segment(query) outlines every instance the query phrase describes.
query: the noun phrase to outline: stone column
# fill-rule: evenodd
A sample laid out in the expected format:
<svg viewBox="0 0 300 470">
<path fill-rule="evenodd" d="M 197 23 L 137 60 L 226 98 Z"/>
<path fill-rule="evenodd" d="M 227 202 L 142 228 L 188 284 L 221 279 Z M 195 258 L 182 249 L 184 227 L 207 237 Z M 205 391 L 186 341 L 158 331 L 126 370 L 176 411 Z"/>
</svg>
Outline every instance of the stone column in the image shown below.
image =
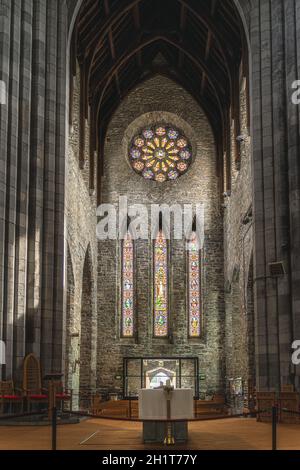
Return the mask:
<svg viewBox="0 0 300 470">
<path fill-rule="evenodd" d="M 32 108 L 31 119 L 31 141 L 30 164 L 29 209 L 28 209 L 30 220 L 28 231 L 27 294 L 26 337 L 26 353 L 34 352 L 39 358 L 40 354 L 41 324 L 41 281 L 42 259 L 43 224 L 43 207 L 44 199 L 43 195 L 44 183 L 44 156 L 45 148 L 44 144 L 45 126 L 45 93 L 46 71 L 45 55 L 46 53 L 46 0 L 34 0 L 33 5 L 33 34 L 32 47 L 33 51 L 32 64 L 32 97 L 31 104 Z"/>
<path fill-rule="evenodd" d="M 292 319 L 300 315 L 296 311 L 296 292 L 293 288 L 299 271 L 296 261 L 299 248 L 299 207 L 294 203 L 299 203 L 299 181 L 296 176 L 299 172 L 299 161 L 296 161 L 299 156 L 299 139 L 297 140 L 297 110 L 292 108 L 288 95 L 291 82 L 296 79 L 296 71 L 292 69 L 295 62 L 295 29 L 296 25 L 295 8 L 297 2 L 293 1 L 254 1 L 251 13 L 252 106 L 252 117 L 255 219 L 255 266 L 256 342 L 258 385 L 260 389 L 278 389 L 291 378 L 291 345 L 295 328 L 292 327 Z M 275 279 L 270 277 L 268 264 L 275 261 L 283 261 L 287 274 L 283 278 Z M 289 125 L 294 116 L 294 129 Z"/>
<path fill-rule="evenodd" d="M 9 67 L 10 61 L 11 29 L 11 14 L 12 2 L 9 0 L 2 0 L 0 4 L 0 79 L 4 82 L 6 90 L 6 99 L 4 103 L 0 105 L 0 339 L 5 341 L 6 337 L 5 324 L 6 326 L 6 312 L 4 312 L 4 297 L 5 299 L 4 284 L 5 254 L 5 231 L 6 209 L 6 186 L 7 164 L 8 121 L 9 112 L 8 97 L 10 73 Z"/>
<path fill-rule="evenodd" d="M 300 4 L 298 0 L 287 0 L 283 2 L 284 6 L 283 12 L 285 49 L 286 101 L 287 112 L 286 121 L 286 142 L 285 157 L 288 161 L 289 201 L 289 212 L 290 234 L 289 242 L 290 246 L 290 273 L 292 312 L 292 322 L 293 340 L 300 340 L 300 136 L 300 105 L 293 104 L 291 97 L 293 91 L 291 87 L 293 82 L 300 79 Z M 296 385 L 300 390 L 300 369 L 297 367 L 292 369 L 296 376 Z"/>
<path fill-rule="evenodd" d="M 63 320 L 64 218 L 65 139 L 66 96 L 66 47 L 68 31 L 68 12 L 65 0 L 0 0 L 0 79 L 6 83 L 8 100 L 6 104 L 0 106 L 0 333 L 7 346 L 7 363 L 2 375 L 7 378 L 14 377 L 21 381 L 22 363 L 25 353 L 34 352 L 41 359 L 44 372 L 62 369 Z"/>
</svg>

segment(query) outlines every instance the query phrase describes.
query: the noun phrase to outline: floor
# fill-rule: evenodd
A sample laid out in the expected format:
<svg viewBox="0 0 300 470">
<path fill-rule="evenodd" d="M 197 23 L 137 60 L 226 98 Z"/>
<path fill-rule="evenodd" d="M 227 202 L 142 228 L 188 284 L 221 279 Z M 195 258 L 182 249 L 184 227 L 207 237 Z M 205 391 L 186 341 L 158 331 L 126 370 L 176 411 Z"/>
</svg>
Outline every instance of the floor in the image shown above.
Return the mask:
<svg viewBox="0 0 300 470">
<path fill-rule="evenodd" d="M 189 424 L 189 441 L 187 445 L 172 447 L 168 449 L 215 450 L 267 450 L 271 448 L 271 425 L 266 423 L 257 423 L 255 419 L 235 419 L 229 419 L 198 422 Z M 141 437 L 141 423 L 107 420 L 92 420 L 83 421 L 79 424 L 71 425 L 63 425 L 58 427 L 57 448 L 61 450 L 120 450 L 157 449 L 166 447 L 152 446 L 144 446 Z M 0 427 L 0 450 L 47 450 L 51 448 L 51 427 L 35 427 Z M 300 425 L 282 425 L 278 425 L 278 449 L 300 450 Z"/>
</svg>

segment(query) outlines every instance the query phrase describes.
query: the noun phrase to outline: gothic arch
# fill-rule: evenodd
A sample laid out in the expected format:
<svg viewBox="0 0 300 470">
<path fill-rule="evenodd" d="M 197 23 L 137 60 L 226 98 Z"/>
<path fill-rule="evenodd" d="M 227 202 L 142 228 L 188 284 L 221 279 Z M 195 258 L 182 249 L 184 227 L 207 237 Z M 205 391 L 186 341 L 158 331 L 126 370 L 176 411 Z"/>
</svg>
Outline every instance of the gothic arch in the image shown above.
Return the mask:
<svg viewBox="0 0 300 470">
<path fill-rule="evenodd" d="M 66 285 L 66 342 L 65 365 L 65 378 L 66 384 L 69 389 L 73 389 L 73 382 L 72 378 L 75 371 L 74 369 L 76 365 L 74 355 L 76 353 L 73 349 L 72 340 L 72 335 L 75 334 L 74 330 L 75 298 L 75 282 L 73 266 L 69 245 L 67 245 L 67 262 Z"/>
<path fill-rule="evenodd" d="M 80 343 L 80 358 L 79 381 L 79 391 L 80 405 L 84 407 L 88 404 L 88 400 L 91 392 L 92 382 L 92 352 L 93 348 L 92 339 L 92 329 L 93 307 L 93 292 L 94 288 L 93 271 L 92 258 L 90 244 L 86 251 L 83 268 L 82 281 L 81 310 L 81 320 Z"/>
<path fill-rule="evenodd" d="M 293 1 L 287 7 L 283 1 L 273 6 L 269 2 L 265 9 L 261 9 L 258 1 L 242 0 L 227 0 L 226 4 L 235 6 L 242 24 L 240 29 L 244 31 L 249 54 L 250 112 L 254 119 L 249 121 L 251 128 L 254 177 L 255 238 L 255 299 L 259 336 L 257 340 L 257 372 L 258 384 L 261 390 L 279 388 L 281 382 L 287 379 L 289 372 L 291 341 L 300 331 L 296 307 L 300 297 L 298 286 L 299 272 L 297 261 L 299 257 L 299 247 L 296 242 L 299 222 L 299 204 L 295 200 L 299 184 L 299 180 L 293 176 L 299 171 L 299 142 L 296 142 L 298 110 L 287 97 L 286 85 L 292 82 L 297 76 L 297 43 L 288 38 L 297 36 L 297 28 Z M 289 272 L 280 285 L 268 281 L 268 265 L 276 259 L 283 260 L 288 267 Z M 74 24 L 83 1 L 73 2 L 74 12 L 72 20 Z M 111 109 L 105 110 L 102 121 L 104 127 L 110 116 Z M 101 141 L 105 139 L 105 129 L 100 136 Z M 100 156 L 103 149 L 99 144 L 97 148 Z M 115 90 L 112 86 L 110 92 L 117 97 Z M 300 376 L 297 372 L 297 384 L 300 385 Z M 265 172 L 266 164 L 273 169 Z M 252 76 L 256 80 L 252 87 Z M 274 346 L 274 335 L 278 340 Z M 265 112 L 270 106 L 272 111 Z M 266 81 L 270 86 L 264 87 Z M 106 107 L 111 108 L 108 101 Z M 271 299 L 277 299 L 273 304 Z M 275 191 L 278 186 L 281 190 Z M 275 348 L 275 353 L 270 353 Z"/>
<path fill-rule="evenodd" d="M 248 379 L 255 387 L 255 329 L 254 306 L 254 285 L 253 287 L 254 276 L 253 253 L 252 253 L 249 265 L 248 272 L 246 287 L 246 316 L 247 330 L 247 361 Z"/>
<path fill-rule="evenodd" d="M 166 73 L 173 79 L 182 82 L 184 88 L 193 94 L 207 115 L 212 126 L 215 130 L 216 145 L 219 158 L 218 169 L 222 176 L 224 170 L 222 162 L 225 150 L 229 153 L 230 143 L 227 135 L 233 118 L 235 136 L 239 136 L 240 128 L 238 108 L 239 102 L 239 64 L 241 63 L 244 75 L 249 76 L 248 52 L 249 44 L 245 16 L 241 17 L 243 11 L 248 12 L 248 1 L 227 0 L 219 4 L 213 3 L 210 9 L 197 8 L 183 0 L 179 0 L 173 4 L 180 15 L 180 23 L 177 33 L 182 36 L 179 42 L 163 25 L 158 24 L 156 29 L 147 33 L 146 39 L 136 33 L 140 28 L 148 30 L 150 25 L 140 23 L 149 17 L 144 0 L 133 0 L 125 5 L 106 5 L 106 16 L 101 15 L 101 10 L 96 9 L 93 17 L 87 13 L 94 5 L 92 0 L 85 4 L 80 0 L 72 5 L 74 13 L 70 24 L 69 41 L 74 57 L 71 67 L 74 76 L 76 56 L 80 64 L 80 73 L 82 77 L 81 100 L 80 147 L 79 155 L 80 167 L 84 166 L 85 158 L 89 158 L 90 186 L 93 191 L 96 170 L 95 159 L 99 161 L 103 158 L 104 142 L 109 122 L 120 102 L 139 83 L 144 79 L 144 75 L 157 72 Z M 119 39 L 111 37 L 109 41 L 110 46 L 104 53 L 113 56 L 111 64 L 99 62 L 100 49 L 105 47 L 102 39 L 115 27 L 121 17 L 135 15 L 135 28 L 129 32 L 125 29 L 122 33 L 123 42 L 128 35 L 128 45 L 119 52 L 114 43 Z M 188 16 L 196 18 L 197 30 L 204 38 L 203 45 L 201 40 L 201 52 L 194 48 L 194 44 L 185 33 L 184 23 L 188 22 Z M 84 154 L 85 129 L 83 115 L 87 118 L 90 112 L 92 119 L 90 130 L 90 156 Z M 136 72 L 132 74 L 135 78 L 128 83 L 122 82 L 122 71 L 138 60 L 140 64 Z M 160 54 L 166 59 L 164 64 L 154 65 L 154 57 Z M 220 15 L 225 15 L 230 28 L 226 30 L 219 21 Z M 195 81 L 188 80 L 192 73 L 199 76 L 200 87 L 195 87 Z M 101 175 L 100 164 L 97 170 L 99 179 Z M 205 47 L 209 51 L 204 53 Z M 207 42 L 205 38 L 208 33 Z"/>
</svg>

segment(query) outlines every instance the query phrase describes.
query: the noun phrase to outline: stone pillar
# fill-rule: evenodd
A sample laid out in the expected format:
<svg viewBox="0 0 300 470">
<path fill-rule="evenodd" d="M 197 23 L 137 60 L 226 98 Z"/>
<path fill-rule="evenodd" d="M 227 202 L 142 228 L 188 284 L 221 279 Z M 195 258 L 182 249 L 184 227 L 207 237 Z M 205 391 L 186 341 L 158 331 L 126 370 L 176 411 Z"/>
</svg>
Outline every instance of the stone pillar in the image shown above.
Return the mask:
<svg viewBox="0 0 300 470">
<path fill-rule="evenodd" d="M 7 103 L 1 107 L 1 142 L 2 176 L 1 225 L 1 264 L 1 286 L 3 294 L 1 294 L 1 311 L 3 330 L 3 338 L 6 343 L 6 366 L 4 372 L 4 377 L 11 377 L 13 373 L 13 356 L 16 361 L 21 349 L 24 354 L 24 344 L 26 304 L 26 281 L 28 208 L 28 174 L 30 147 L 31 84 L 32 16 L 32 4 L 31 0 L 26 0 L 21 3 L 16 1 L 2 2 L 0 14 L 4 33 L 4 41 L 0 43 L 2 48 L 0 52 L 1 64 L 0 73 L 6 84 L 8 95 Z"/>
<path fill-rule="evenodd" d="M 9 75 L 10 38 L 11 18 L 11 0 L 4 0 L 0 6 L 0 79 L 4 82 L 6 90 L 6 101 L 4 104 L 0 104 L 0 338 L 5 340 L 6 336 L 4 321 L 6 325 L 6 314 L 4 315 L 3 303 L 5 295 L 4 292 L 4 275 L 5 253 L 5 239 L 6 199 L 6 185 L 7 163 L 7 151 L 8 129 L 8 97 Z"/>
<path fill-rule="evenodd" d="M 66 137 L 65 133 L 67 116 L 66 107 L 66 83 L 67 77 L 66 64 L 68 23 L 67 25 L 68 13 L 66 5 L 66 1 L 58 1 L 58 25 L 57 48 L 58 52 L 57 61 L 57 90 L 56 113 L 57 122 L 56 129 L 56 173 L 55 196 L 55 245 L 54 306 L 53 343 L 55 345 L 52 356 L 53 360 L 52 366 L 53 370 L 61 371 L 64 357 L 64 342 L 65 338 L 64 325 L 64 303 L 65 299 L 64 292 L 64 271 L 65 267 L 64 263 L 65 249 L 64 243 L 65 215 L 65 195 Z"/>
<path fill-rule="evenodd" d="M 256 342 L 258 385 L 260 389 L 279 389 L 280 385 L 290 380 L 291 368 L 291 345 L 295 332 L 292 326 L 292 319 L 297 317 L 294 285 L 299 269 L 295 262 L 299 248 L 299 194 L 299 181 L 295 175 L 299 174 L 299 141 L 297 142 L 297 110 L 292 108 L 290 98 L 286 94 L 296 76 L 296 70 L 292 71 L 295 61 L 295 30 L 296 26 L 295 7 L 297 2 L 293 0 L 275 0 L 271 2 L 266 1 L 254 2 L 251 12 L 252 106 L 252 123 L 254 175 L 255 231 L 255 264 Z M 275 261 L 283 261 L 287 272 L 285 277 L 277 279 L 270 278 L 268 264 Z M 294 128 L 290 126 L 293 114 L 295 119 Z M 289 249 L 289 234 L 291 234 L 291 244 Z"/>
<path fill-rule="evenodd" d="M 45 56 L 46 52 L 46 0 L 34 0 L 33 5 L 33 47 L 32 70 L 32 92 L 31 135 L 30 170 L 29 205 L 30 223 L 28 229 L 28 259 L 27 268 L 28 272 L 27 295 L 26 336 L 26 353 L 34 352 L 39 358 L 40 354 L 41 324 L 41 281 L 42 259 L 43 225 L 43 205 L 44 199 L 43 195 L 44 183 L 44 154 L 45 148 L 44 144 L 45 126 L 45 92 L 46 70 Z"/>
<path fill-rule="evenodd" d="M 45 119 L 45 138 L 44 185 L 43 242 L 42 292 L 41 303 L 42 326 L 41 335 L 41 358 L 45 371 L 56 371 L 61 369 L 62 365 L 63 286 L 64 252 L 64 185 L 65 145 L 65 124 L 66 112 L 65 108 L 66 92 L 66 66 L 67 14 L 65 1 L 47 1 L 46 66 Z"/>
<path fill-rule="evenodd" d="M 300 119 L 300 105 L 293 104 L 291 97 L 293 91 L 291 88 L 294 81 L 300 79 L 300 4 L 298 0 L 287 0 L 283 2 L 284 6 L 283 11 L 285 50 L 285 59 L 284 66 L 286 82 L 286 139 L 285 158 L 288 162 L 289 204 L 289 213 L 290 235 L 289 241 L 290 247 L 290 279 L 291 285 L 292 323 L 293 340 L 300 340 L 300 137 L 299 139 L 300 129 L 299 125 Z M 296 385 L 300 391 L 300 367 L 295 367 L 292 372 L 296 374 Z"/>
<path fill-rule="evenodd" d="M 0 0 L 0 79 L 6 83 L 8 98 L 6 104 L 0 106 L 0 324 L 0 333 L 7 345 L 7 363 L 2 375 L 7 378 L 14 377 L 21 380 L 22 361 L 26 353 L 33 352 L 41 358 L 44 372 L 62 369 L 63 334 L 64 206 L 66 87 L 66 49 L 68 30 L 68 14 L 66 1 L 50 0 Z"/>
<path fill-rule="evenodd" d="M 26 0 L 21 3 L 22 7 L 20 46 L 20 64 L 19 87 L 19 120 L 17 154 L 16 205 L 15 250 L 15 276 L 14 280 L 15 286 L 14 311 L 14 334 L 13 341 L 16 348 L 15 358 L 17 367 L 22 364 L 22 360 L 25 352 L 25 328 L 27 304 L 26 292 L 27 286 L 27 249 L 29 217 L 28 207 L 29 183 L 29 165 L 31 149 L 31 135 L 30 131 L 31 111 L 32 50 L 32 37 L 33 3 L 31 0 Z M 13 370 L 11 368 L 8 375 L 12 374 Z M 13 186 L 12 180 L 9 187 Z"/>
</svg>

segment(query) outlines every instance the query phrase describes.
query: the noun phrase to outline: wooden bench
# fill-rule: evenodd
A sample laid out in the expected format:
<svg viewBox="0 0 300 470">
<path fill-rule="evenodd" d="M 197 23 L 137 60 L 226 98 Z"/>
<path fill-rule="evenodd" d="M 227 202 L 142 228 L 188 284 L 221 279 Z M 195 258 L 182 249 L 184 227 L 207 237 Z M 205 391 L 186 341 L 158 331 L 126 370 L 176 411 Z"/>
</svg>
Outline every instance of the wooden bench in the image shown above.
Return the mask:
<svg viewBox="0 0 300 470">
<path fill-rule="evenodd" d="M 203 415 L 226 415 L 227 413 L 224 397 L 218 396 L 214 397 L 212 398 L 214 399 L 208 400 L 196 400 L 195 403 L 195 417 L 197 417 Z"/>
<path fill-rule="evenodd" d="M 275 405 L 278 409 L 278 418 L 279 422 L 287 423 L 292 424 L 300 424 L 300 417 L 298 413 L 300 412 L 300 397 L 299 393 L 293 392 L 280 392 L 277 398 L 276 392 L 257 392 L 257 410 L 258 408 L 257 420 L 263 422 L 270 422 L 272 418 L 272 412 L 271 410 Z M 285 409 L 290 410 L 290 412 L 282 411 Z"/>
<path fill-rule="evenodd" d="M 276 405 L 276 393 L 274 392 L 262 392 L 258 391 L 256 395 L 257 401 L 257 421 L 264 422 L 271 422 L 272 418 L 272 413 L 271 411 L 272 407 Z"/>
<path fill-rule="evenodd" d="M 296 413 L 300 411 L 300 402 L 299 393 L 293 392 L 280 392 L 279 397 L 279 416 L 280 422 L 284 423 L 293 424 L 300 424 L 300 415 Z M 282 411 L 283 409 L 291 410 L 291 412 Z"/>
<path fill-rule="evenodd" d="M 138 400 L 131 400 L 131 404 L 129 400 L 116 400 L 102 401 L 101 397 L 97 396 L 94 396 L 92 402 L 92 409 L 91 407 L 92 414 L 97 415 L 112 417 L 128 418 L 130 417 L 136 419 L 138 418 Z"/>
</svg>

